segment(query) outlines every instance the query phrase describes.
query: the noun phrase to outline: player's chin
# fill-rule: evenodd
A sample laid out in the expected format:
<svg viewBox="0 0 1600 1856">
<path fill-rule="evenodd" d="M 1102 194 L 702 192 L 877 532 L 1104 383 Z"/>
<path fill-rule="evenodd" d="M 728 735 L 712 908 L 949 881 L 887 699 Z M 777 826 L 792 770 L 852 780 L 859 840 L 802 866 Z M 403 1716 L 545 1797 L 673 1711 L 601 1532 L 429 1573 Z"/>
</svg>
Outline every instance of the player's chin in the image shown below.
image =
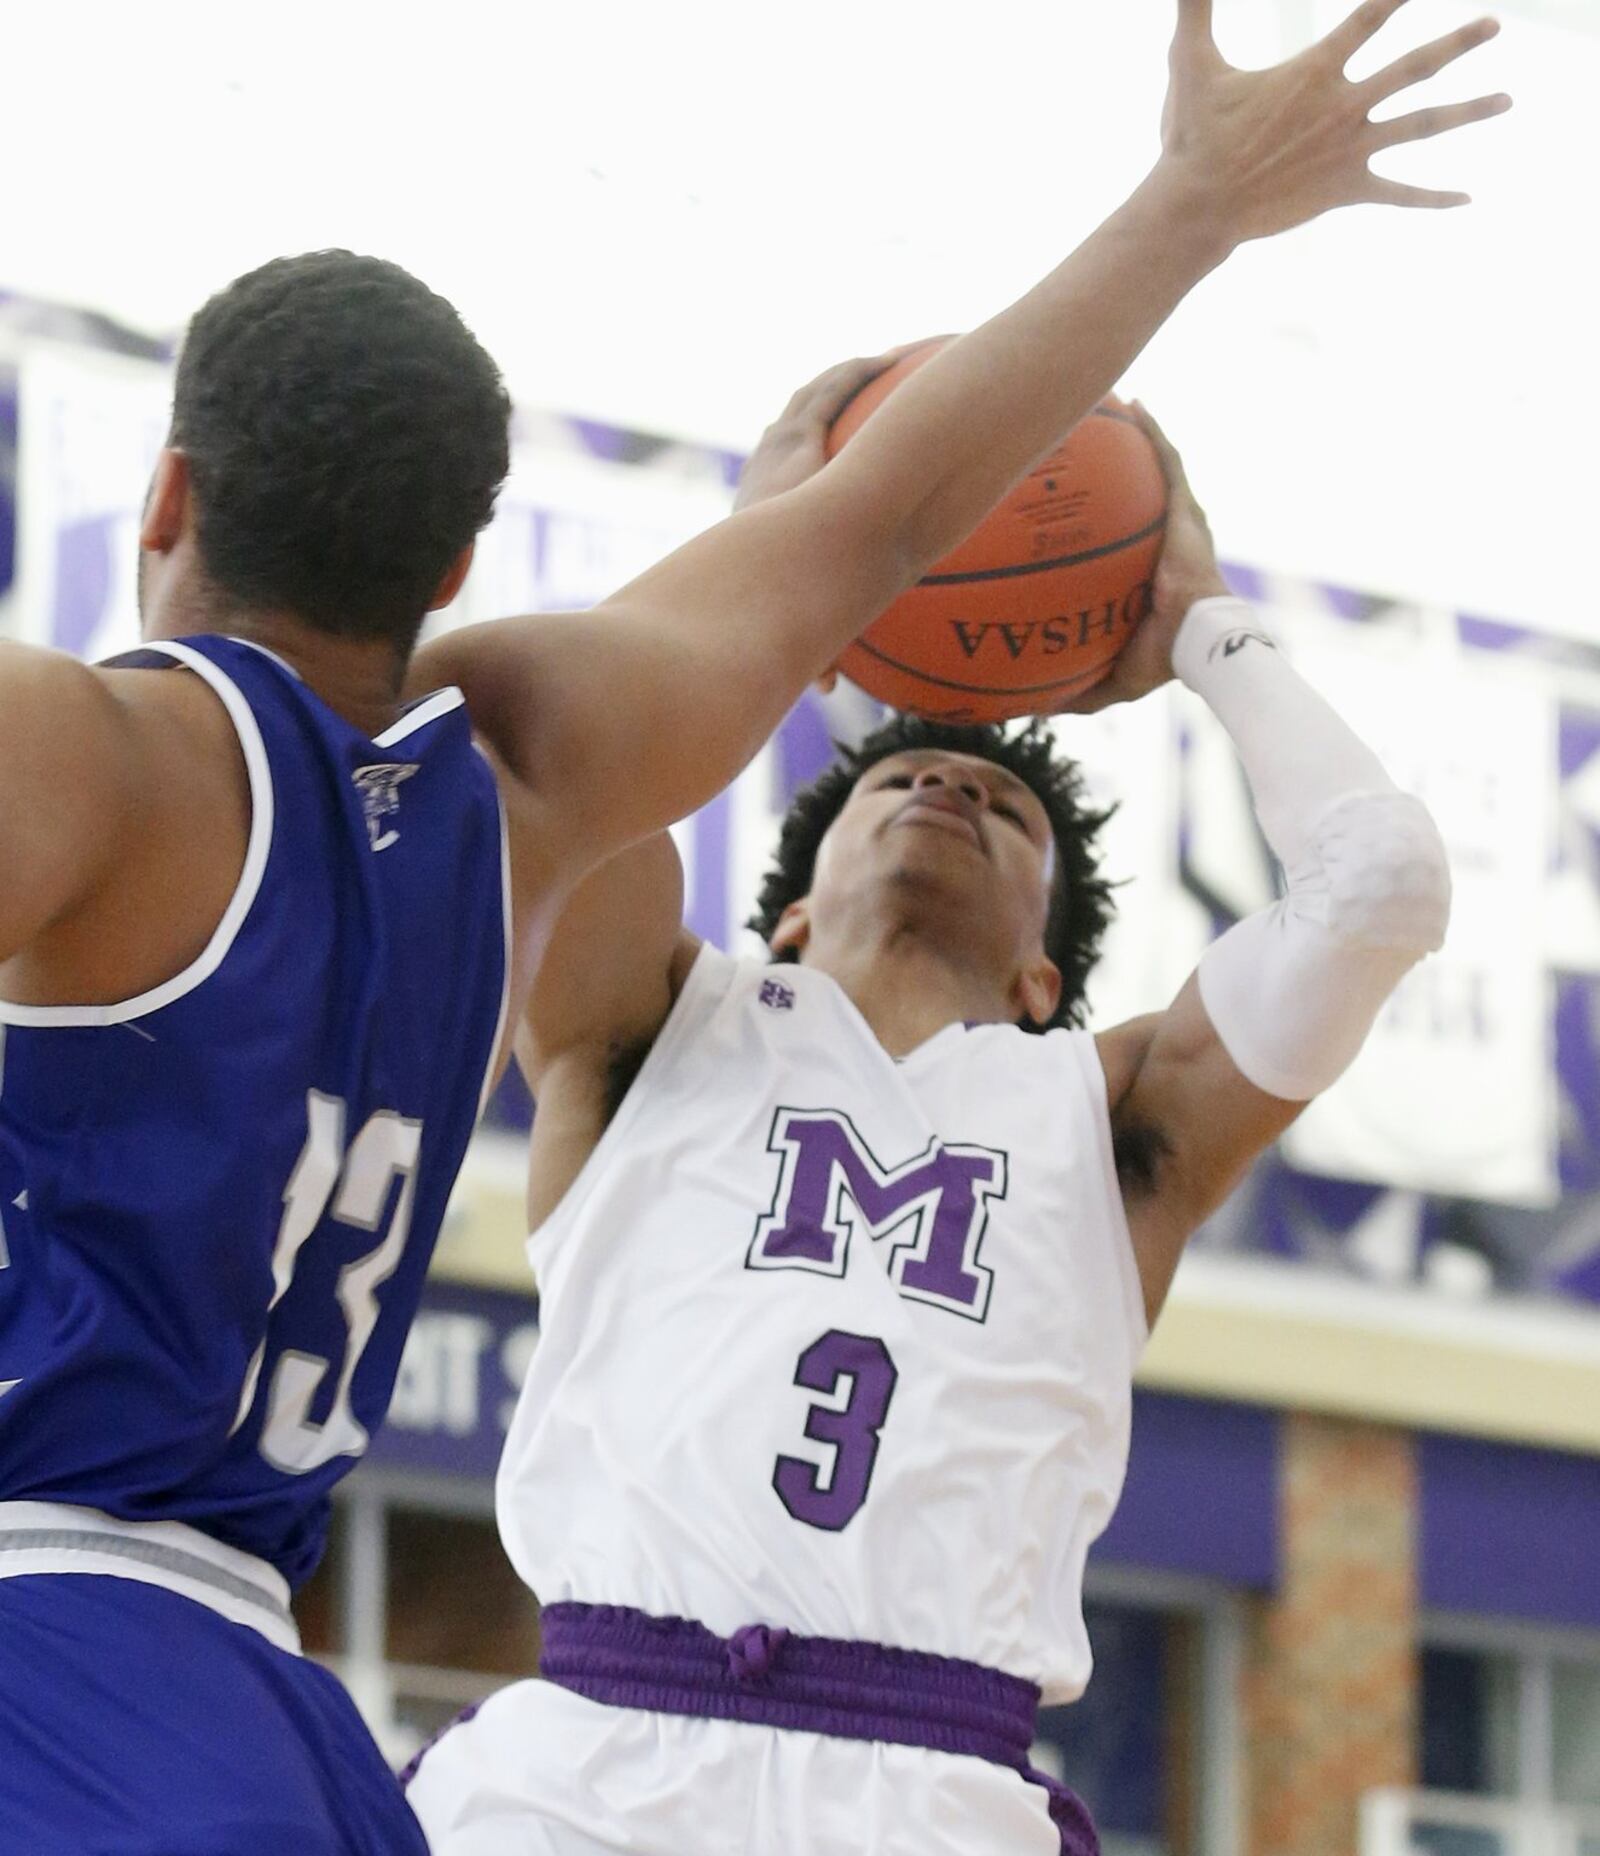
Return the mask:
<svg viewBox="0 0 1600 1856">
<path fill-rule="evenodd" d="M 978 850 L 957 845 L 952 850 L 917 850 L 896 858 L 881 876 L 902 902 L 913 901 L 918 914 L 928 919 L 946 918 L 953 924 L 970 926 L 989 912 L 995 901 L 995 872 Z"/>
</svg>

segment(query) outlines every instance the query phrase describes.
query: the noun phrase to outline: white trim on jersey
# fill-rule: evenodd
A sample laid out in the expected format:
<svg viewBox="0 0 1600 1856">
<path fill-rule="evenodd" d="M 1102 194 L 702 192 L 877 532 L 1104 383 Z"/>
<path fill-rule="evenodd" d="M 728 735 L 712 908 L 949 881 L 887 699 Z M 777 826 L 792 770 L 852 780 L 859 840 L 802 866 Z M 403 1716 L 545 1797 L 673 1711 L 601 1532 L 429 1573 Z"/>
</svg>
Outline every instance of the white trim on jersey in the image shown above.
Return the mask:
<svg viewBox="0 0 1600 1856">
<path fill-rule="evenodd" d="M 131 1523 L 95 1509 L 51 1501 L 0 1501 L 0 1579 L 54 1573 L 118 1577 L 157 1586 L 199 1602 L 231 1621 L 252 1627 L 280 1649 L 299 1655 L 301 1646 L 286 1581 L 270 1564 L 177 1521 Z"/>
<path fill-rule="evenodd" d="M 28 1026 L 107 1026 L 125 1023 L 160 1010 L 197 988 L 220 966 L 230 950 L 256 898 L 266 866 L 273 832 L 274 796 L 269 762 L 258 724 L 246 698 L 227 674 L 196 650 L 179 643 L 159 643 L 141 648 L 171 657 L 201 677 L 221 700 L 234 726 L 246 764 L 251 796 L 251 821 L 243 867 L 236 888 L 204 951 L 187 967 L 167 981 L 132 998 L 110 1004 L 33 1006 L 0 999 L 0 1023 Z"/>
<path fill-rule="evenodd" d="M 296 681 L 303 684 L 305 680 L 295 666 L 276 652 L 254 640 L 227 633 L 228 641 L 242 645 L 270 661 L 283 670 Z"/>
<path fill-rule="evenodd" d="M 375 745 L 383 747 L 392 746 L 417 730 L 464 703 L 464 697 L 460 689 L 454 686 L 447 686 L 420 700 L 403 714 L 390 728 L 372 738 Z"/>
</svg>

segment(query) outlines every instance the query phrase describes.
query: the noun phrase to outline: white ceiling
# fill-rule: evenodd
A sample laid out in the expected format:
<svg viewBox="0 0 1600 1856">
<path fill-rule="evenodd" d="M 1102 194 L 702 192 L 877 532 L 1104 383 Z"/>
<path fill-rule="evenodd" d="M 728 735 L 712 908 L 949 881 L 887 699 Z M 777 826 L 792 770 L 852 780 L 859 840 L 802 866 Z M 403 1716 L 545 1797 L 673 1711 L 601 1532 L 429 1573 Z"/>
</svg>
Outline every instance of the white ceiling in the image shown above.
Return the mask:
<svg viewBox="0 0 1600 1856">
<path fill-rule="evenodd" d="M 395 257 L 452 297 L 499 358 L 522 401 L 744 447 L 799 380 L 841 355 L 976 321 L 1051 265 L 1133 185 L 1155 154 L 1169 0 L 812 0 L 803 8 L 762 0 L 453 0 L 424 14 L 364 0 L 281 0 L 270 8 L 161 0 L 136 8 L 100 4 L 42 8 L 8 31 L 16 57 L 0 139 L 7 188 L 0 285 L 98 307 L 146 329 L 174 330 L 209 291 L 271 254 L 337 242 Z M 1591 517 L 1590 437 L 1600 406 L 1594 346 L 1593 179 L 1600 170 L 1600 6 L 1593 0 L 1531 0 L 1441 93 L 1510 88 L 1518 110 L 1437 150 L 1406 150 L 1390 171 L 1474 190 L 1475 207 L 1449 216 L 1352 213 L 1244 254 L 1186 305 L 1131 378 L 1182 441 L 1228 551 L 1242 558 L 1600 634 L 1600 606 L 1579 579 L 1578 537 Z M 1217 0 L 1223 48 L 1241 63 L 1270 62 L 1344 10 L 1318 0 Z M 1456 0 L 1413 0 L 1383 38 L 1385 53 L 1473 16 Z"/>
</svg>

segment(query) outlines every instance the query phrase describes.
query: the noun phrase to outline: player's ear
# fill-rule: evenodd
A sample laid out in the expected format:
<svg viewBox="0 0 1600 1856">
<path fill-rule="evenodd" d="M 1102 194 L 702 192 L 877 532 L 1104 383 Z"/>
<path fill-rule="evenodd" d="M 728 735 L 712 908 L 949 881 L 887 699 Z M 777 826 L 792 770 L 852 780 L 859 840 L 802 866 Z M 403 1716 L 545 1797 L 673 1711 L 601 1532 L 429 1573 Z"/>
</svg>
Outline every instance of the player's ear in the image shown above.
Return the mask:
<svg viewBox="0 0 1600 1856">
<path fill-rule="evenodd" d="M 810 937 L 809 898 L 801 898 L 789 904 L 782 913 L 768 944 L 775 954 L 789 952 L 803 953 Z"/>
<path fill-rule="evenodd" d="M 167 554 L 176 546 L 184 531 L 188 514 L 191 488 L 190 468 L 187 457 L 181 450 L 168 446 L 159 452 L 142 516 L 139 539 L 141 548 L 154 553 Z"/>
<path fill-rule="evenodd" d="M 471 567 L 475 552 L 475 543 L 469 543 L 457 557 L 439 584 L 429 604 L 429 611 L 439 610 L 449 605 L 458 594 Z"/>
<path fill-rule="evenodd" d="M 1059 1005 L 1062 989 L 1062 979 L 1059 969 L 1042 952 L 1019 972 L 1013 988 L 1013 1003 L 1018 1020 L 1025 1018 L 1038 1025 L 1047 1024 Z"/>
</svg>

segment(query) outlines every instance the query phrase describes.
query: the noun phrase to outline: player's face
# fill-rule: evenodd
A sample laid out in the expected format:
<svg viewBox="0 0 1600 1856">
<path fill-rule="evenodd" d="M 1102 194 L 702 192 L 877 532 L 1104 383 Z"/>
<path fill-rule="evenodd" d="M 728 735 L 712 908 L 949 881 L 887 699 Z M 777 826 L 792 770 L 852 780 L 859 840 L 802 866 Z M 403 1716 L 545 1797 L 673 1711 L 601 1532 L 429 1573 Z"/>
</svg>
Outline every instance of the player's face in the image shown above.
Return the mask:
<svg viewBox="0 0 1600 1856">
<path fill-rule="evenodd" d="M 1045 807 L 1026 784 L 1003 768 L 980 757 L 930 749 L 897 754 L 874 765 L 862 776 L 820 846 L 806 914 L 811 928 L 855 919 L 862 908 L 884 905 L 959 937 L 963 945 L 1001 965 L 1021 965 L 1042 957 L 1044 932 L 1055 869 L 1055 845 Z"/>
</svg>

